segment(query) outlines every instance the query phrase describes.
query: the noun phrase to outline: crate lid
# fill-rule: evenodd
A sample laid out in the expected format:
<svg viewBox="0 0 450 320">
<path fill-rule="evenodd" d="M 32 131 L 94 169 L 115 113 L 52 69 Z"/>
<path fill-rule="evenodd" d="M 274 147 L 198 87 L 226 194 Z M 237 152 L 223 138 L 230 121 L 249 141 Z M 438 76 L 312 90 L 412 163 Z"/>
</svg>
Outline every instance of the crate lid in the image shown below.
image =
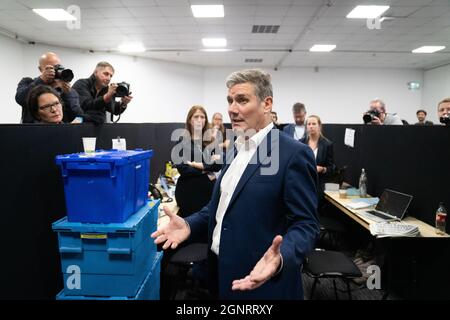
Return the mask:
<svg viewBox="0 0 450 320">
<path fill-rule="evenodd" d="M 97 150 L 92 153 L 79 153 L 60 155 L 56 155 L 56 162 L 58 165 L 62 163 L 73 162 L 103 162 L 114 163 L 117 165 L 124 165 L 133 162 L 153 157 L 153 150 L 145 150 L 141 149 L 129 150 L 122 150 L 112 149 L 110 150 Z"/>
<path fill-rule="evenodd" d="M 123 232 L 136 231 L 140 223 L 149 211 L 153 209 L 155 206 L 158 207 L 160 200 L 151 200 L 143 207 L 137 212 L 129 217 L 125 222 L 121 223 L 108 223 L 104 224 L 100 223 L 91 223 L 69 222 L 66 217 L 63 218 L 57 221 L 52 224 L 52 229 L 57 232 L 64 231 L 76 232 L 89 233 L 108 233 Z"/>
</svg>

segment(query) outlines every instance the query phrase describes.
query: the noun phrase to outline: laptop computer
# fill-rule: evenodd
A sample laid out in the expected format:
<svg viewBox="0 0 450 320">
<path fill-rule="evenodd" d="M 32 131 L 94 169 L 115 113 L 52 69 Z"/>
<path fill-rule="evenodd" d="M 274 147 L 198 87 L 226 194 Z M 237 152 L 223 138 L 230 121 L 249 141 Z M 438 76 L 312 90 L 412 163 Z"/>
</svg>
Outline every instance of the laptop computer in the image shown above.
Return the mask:
<svg viewBox="0 0 450 320">
<path fill-rule="evenodd" d="M 368 210 L 358 213 L 364 217 L 377 222 L 388 221 L 401 221 L 404 217 L 407 210 L 412 200 L 413 196 L 409 195 L 389 189 L 385 189 L 382 194 L 379 201 L 376 206 L 374 210 Z"/>
</svg>

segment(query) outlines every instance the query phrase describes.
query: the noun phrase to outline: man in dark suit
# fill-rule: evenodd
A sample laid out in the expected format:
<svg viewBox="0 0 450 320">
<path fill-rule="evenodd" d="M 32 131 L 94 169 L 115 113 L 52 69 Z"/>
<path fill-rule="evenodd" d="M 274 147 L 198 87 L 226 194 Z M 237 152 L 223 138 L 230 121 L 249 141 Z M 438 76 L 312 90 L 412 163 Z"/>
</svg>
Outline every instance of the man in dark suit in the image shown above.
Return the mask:
<svg viewBox="0 0 450 320">
<path fill-rule="evenodd" d="M 301 268 L 305 256 L 313 247 L 319 233 L 319 227 L 316 213 L 317 207 L 316 185 L 317 177 L 314 156 L 310 148 L 273 128 L 271 117 L 272 99 L 272 87 L 269 74 L 259 70 L 250 69 L 233 73 L 227 78 L 229 113 L 233 129 L 237 137 L 234 146 L 227 155 L 221 175 L 215 184 L 211 201 L 200 211 L 184 219 L 173 214 L 167 207 L 163 208 L 171 221 L 151 235 L 157 244 L 163 243 L 163 249 L 175 248 L 184 240 L 195 241 L 207 235 L 209 244 L 208 261 L 210 288 L 221 299 L 303 299 Z"/>
<path fill-rule="evenodd" d="M 298 102 L 293 105 L 293 106 L 292 110 L 294 119 L 294 123 L 292 124 L 286 125 L 282 130 L 290 136 L 297 140 L 299 140 L 305 137 L 306 131 L 305 119 L 306 117 L 306 109 L 304 104 L 299 102 Z"/>
</svg>

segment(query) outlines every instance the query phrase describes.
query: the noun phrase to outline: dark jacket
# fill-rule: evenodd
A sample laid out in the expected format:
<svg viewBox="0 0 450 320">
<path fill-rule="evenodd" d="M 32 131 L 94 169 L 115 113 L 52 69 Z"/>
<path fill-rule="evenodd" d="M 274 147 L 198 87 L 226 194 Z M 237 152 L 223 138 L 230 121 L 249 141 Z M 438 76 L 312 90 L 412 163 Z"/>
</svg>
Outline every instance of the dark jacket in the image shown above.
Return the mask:
<svg viewBox="0 0 450 320">
<path fill-rule="evenodd" d="M 424 123 L 420 123 L 420 122 L 415 123 L 415 125 L 419 125 L 432 126 L 434 125 L 434 123 L 430 121 L 426 120 Z"/>
<path fill-rule="evenodd" d="M 261 143 L 242 175 L 231 198 L 223 218 L 220 242 L 220 253 L 218 257 L 209 250 L 208 260 L 211 285 L 217 284 L 220 299 L 303 299 L 301 267 L 307 253 L 312 250 L 319 233 L 319 227 L 317 215 L 316 172 L 313 153 L 310 148 L 280 132 L 277 140 L 278 130 L 273 129 Z M 283 259 L 283 267 L 280 273 L 256 289 L 248 291 L 231 291 L 232 281 L 242 278 L 249 274 L 270 246 L 276 235 L 283 235 L 283 241 L 280 249 Z M 210 246 L 216 222 L 216 214 L 221 194 L 220 186 L 222 177 L 226 174 L 230 164 L 225 164 L 214 188 L 211 201 L 200 211 L 186 218 L 191 230 L 190 240 L 195 241 L 204 234 L 208 234 L 208 242 Z M 278 166 L 273 175 L 263 171 L 272 165 Z M 234 152 L 231 147 L 229 152 Z"/>
<path fill-rule="evenodd" d="M 284 126 L 283 131 L 283 132 L 287 133 L 290 137 L 295 138 L 295 129 L 296 125 L 294 122 L 293 124 L 289 124 Z M 306 124 L 305 126 L 305 130 L 302 139 L 306 137 Z"/>
<path fill-rule="evenodd" d="M 214 163 L 209 164 L 209 159 L 205 159 L 203 152 L 205 149 L 198 143 L 192 140 L 188 141 L 179 141 L 180 146 L 184 146 L 182 154 L 183 163 L 177 164 L 176 166 L 181 176 L 178 178 L 175 193 L 177 204 L 180 209 L 178 214 L 183 217 L 188 216 L 193 213 L 198 211 L 210 201 L 215 180 L 211 180 L 208 176 L 208 173 L 212 172 L 216 172 L 220 170 L 222 165 Z M 186 164 L 186 161 L 195 161 L 203 163 L 205 170 L 200 170 L 192 167 Z M 210 150 L 206 155 L 208 157 L 212 154 L 214 150 Z"/>
<path fill-rule="evenodd" d="M 334 158 L 334 153 L 333 142 L 324 137 L 320 137 L 318 143 L 318 147 L 316 161 L 316 165 L 326 167 L 326 173 L 318 173 L 318 186 L 319 198 L 323 197 L 324 186 L 327 181 L 327 179 L 333 175 L 336 169 Z M 303 143 L 308 144 L 308 139 L 306 137 L 300 140 Z"/>
<path fill-rule="evenodd" d="M 22 123 L 34 123 L 35 121 L 32 115 L 27 106 L 28 95 L 32 88 L 39 85 L 48 85 L 39 77 L 33 79 L 29 77 L 25 77 L 19 82 L 16 93 L 15 99 L 18 104 L 22 106 Z M 68 93 L 62 92 L 61 94 L 61 98 L 63 102 L 63 122 L 68 123 L 74 120 L 78 116 L 83 117 L 85 121 L 89 121 L 89 117 L 84 115 L 83 111 L 80 106 L 79 98 L 77 92 L 72 88 Z"/>
<path fill-rule="evenodd" d="M 106 103 L 102 97 L 108 92 L 108 87 L 104 87 L 98 93 L 95 87 L 95 83 L 96 79 L 94 74 L 89 77 L 89 78 L 77 80 L 72 87 L 78 92 L 80 104 L 84 112 L 87 114 L 98 124 L 104 123 L 106 119 L 106 111 L 118 115 L 124 112 L 127 106 L 123 106 L 121 102 L 110 101 L 112 103 Z"/>
</svg>

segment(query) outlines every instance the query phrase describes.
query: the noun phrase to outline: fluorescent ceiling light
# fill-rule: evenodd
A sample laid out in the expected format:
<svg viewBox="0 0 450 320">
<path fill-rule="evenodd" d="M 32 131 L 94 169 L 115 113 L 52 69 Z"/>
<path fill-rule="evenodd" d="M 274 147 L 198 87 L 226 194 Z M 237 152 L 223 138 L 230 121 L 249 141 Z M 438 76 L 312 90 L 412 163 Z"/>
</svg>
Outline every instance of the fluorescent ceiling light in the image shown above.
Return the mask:
<svg viewBox="0 0 450 320">
<path fill-rule="evenodd" d="M 202 41 L 204 46 L 207 47 L 225 47 L 227 44 L 227 40 L 224 38 L 203 38 Z"/>
<path fill-rule="evenodd" d="M 33 11 L 34 12 L 49 21 L 72 21 L 76 20 L 76 17 L 70 14 L 66 11 L 62 9 L 32 9 Z"/>
<path fill-rule="evenodd" d="M 197 18 L 209 18 L 224 17 L 224 6 L 222 5 L 191 5 L 191 9 L 194 17 Z"/>
<path fill-rule="evenodd" d="M 411 51 L 414 53 L 433 53 L 442 50 L 446 48 L 445 46 L 424 46 L 417 48 Z"/>
<path fill-rule="evenodd" d="M 313 45 L 309 50 L 309 51 L 314 52 L 329 52 L 335 49 L 336 47 L 336 45 L 321 45 L 315 44 L 317 45 Z"/>
<path fill-rule="evenodd" d="M 137 42 L 134 42 L 130 43 L 124 43 L 120 45 L 119 45 L 118 49 L 120 52 L 129 53 L 141 52 L 145 52 L 146 50 L 142 43 Z"/>
<path fill-rule="evenodd" d="M 380 16 L 391 7 L 389 6 L 388 6 L 366 5 L 358 5 L 346 16 L 347 18 L 364 19 L 372 19 L 376 18 Z"/>
</svg>

